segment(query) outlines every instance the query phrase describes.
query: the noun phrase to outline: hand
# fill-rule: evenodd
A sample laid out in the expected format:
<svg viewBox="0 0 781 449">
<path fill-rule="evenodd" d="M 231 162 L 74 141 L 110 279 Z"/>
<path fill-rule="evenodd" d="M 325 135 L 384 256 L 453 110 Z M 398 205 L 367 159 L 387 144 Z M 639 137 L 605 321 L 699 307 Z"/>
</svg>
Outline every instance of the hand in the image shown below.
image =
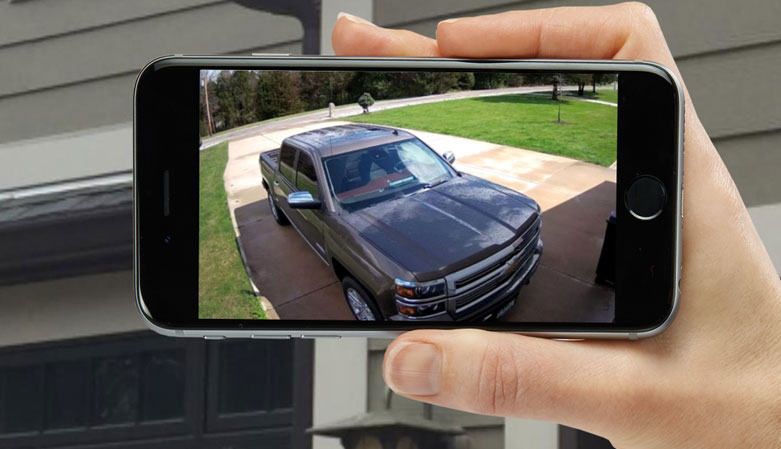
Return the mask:
<svg viewBox="0 0 781 449">
<path fill-rule="evenodd" d="M 395 392 L 414 399 L 472 412 L 558 422 L 604 436 L 619 448 L 746 447 L 781 447 L 781 283 L 730 176 L 702 126 L 686 92 L 683 267 L 681 303 L 678 315 L 670 328 L 658 337 L 640 341 L 591 341 L 567 342 L 473 330 L 424 330 L 409 332 L 396 339 L 385 353 L 384 380 Z M 643 4 L 627 3 L 612 6 L 521 11 L 440 22 L 435 41 L 408 31 L 384 29 L 352 16 L 342 16 L 333 28 L 332 43 L 338 55 L 553 58 L 638 59 L 656 61 L 678 72 L 653 12 Z"/>
</svg>

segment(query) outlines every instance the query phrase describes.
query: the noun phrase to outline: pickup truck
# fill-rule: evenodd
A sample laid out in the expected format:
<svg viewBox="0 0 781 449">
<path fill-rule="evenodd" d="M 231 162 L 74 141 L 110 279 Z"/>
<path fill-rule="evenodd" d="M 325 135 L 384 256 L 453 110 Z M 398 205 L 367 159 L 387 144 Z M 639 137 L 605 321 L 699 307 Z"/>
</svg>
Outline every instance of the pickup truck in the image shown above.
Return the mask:
<svg viewBox="0 0 781 449">
<path fill-rule="evenodd" d="M 518 192 L 454 169 L 455 155 L 449 151 L 441 156 L 411 133 L 399 129 L 367 124 L 349 124 L 308 131 L 286 138 L 278 149 L 260 153 L 259 162 L 271 214 L 279 225 L 291 224 L 341 282 L 348 306 L 358 320 L 441 320 L 476 321 L 502 317 L 512 308 L 520 291 L 537 268 L 542 252 L 540 207 L 534 200 Z"/>
</svg>

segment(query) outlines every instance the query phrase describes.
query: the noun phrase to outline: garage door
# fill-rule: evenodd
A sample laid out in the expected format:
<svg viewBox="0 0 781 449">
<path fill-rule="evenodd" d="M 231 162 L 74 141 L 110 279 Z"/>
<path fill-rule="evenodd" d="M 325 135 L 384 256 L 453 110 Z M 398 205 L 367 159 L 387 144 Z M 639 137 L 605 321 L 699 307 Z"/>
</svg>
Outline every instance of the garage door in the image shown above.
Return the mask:
<svg viewBox="0 0 781 449">
<path fill-rule="evenodd" d="M 311 443 L 303 431 L 311 425 L 312 371 L 312 341 L 238 341 L 211 342 L 189 339 L 173 339 L 145 333 L 13 348 L 0 351 L 0 448 L 38 447 L 65 448 L 90 446 L 120 448 L 261 448 L 310 447 Z"/>
</svg>

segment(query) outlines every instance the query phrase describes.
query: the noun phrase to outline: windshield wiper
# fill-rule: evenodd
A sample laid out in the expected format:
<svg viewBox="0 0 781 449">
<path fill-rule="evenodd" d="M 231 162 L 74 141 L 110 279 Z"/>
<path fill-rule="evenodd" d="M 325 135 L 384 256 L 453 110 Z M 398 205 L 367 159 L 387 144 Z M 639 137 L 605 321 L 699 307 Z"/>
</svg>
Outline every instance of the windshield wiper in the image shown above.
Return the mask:
<svg viewBox="0 0 781 449">
<path fill-rule="evenodd" d="M 444 178 L 440 180 L 433 183 L 427 183 L 423 185 L 424 188 L 429 189 L 437 186 L 447 181 L 448 181 L 449 178 Z"/>
<path fill-rule="evenodd" d="M 391 187 L 397 187 L 401 185 L 403 185 L 416 180 L 417 179 L 413 176 L 409 176 L 409 177 L 404 178 L 394 181 L 388 181 L 388 186 Z"/>
</svg>

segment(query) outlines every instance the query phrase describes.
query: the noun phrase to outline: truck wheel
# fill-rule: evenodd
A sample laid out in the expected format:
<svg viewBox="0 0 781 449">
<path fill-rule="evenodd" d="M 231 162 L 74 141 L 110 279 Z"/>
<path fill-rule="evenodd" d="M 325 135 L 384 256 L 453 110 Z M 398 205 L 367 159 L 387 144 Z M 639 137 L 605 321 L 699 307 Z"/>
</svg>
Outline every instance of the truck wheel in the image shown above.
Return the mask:
<svg viewBox="0 0 781 449">
<path fill-rule="evenodd" d="M 289 224 L 289 221 L 282 211 L 280 211 L 274 202 L 269 191 L 269 195 L 267 197 L 272 216 L 276 222 L 280 225 L 285 225 Z"/>
<path fill-rule="evenodd" d="M 358 321 L 374 321 L 383 319 L 374 301 L 365 289 L 352 277 L 347 276 L 342 279 L 343 290 L 348 306 L 355 317 Z"/>
</svg>

